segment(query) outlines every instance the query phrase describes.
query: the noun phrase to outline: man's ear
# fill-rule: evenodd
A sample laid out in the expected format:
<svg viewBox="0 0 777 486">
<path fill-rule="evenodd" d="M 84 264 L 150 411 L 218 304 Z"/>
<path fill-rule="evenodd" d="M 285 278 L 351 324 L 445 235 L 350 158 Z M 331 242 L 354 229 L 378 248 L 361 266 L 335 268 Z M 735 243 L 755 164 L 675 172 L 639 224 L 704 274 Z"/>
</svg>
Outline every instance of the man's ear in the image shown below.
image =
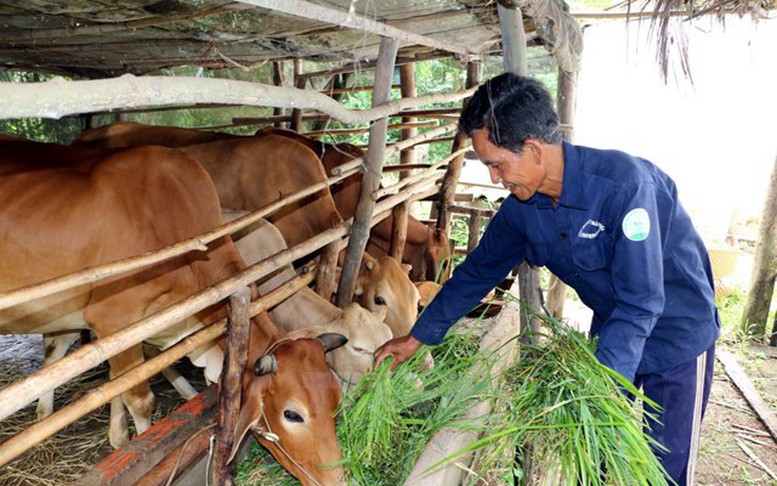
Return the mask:
<svg viewBox="0 0 777 486">
<path fill-rule="evenodd" d="M 542 158 L 543 151 L 543 147 L 541 142 L 537 139 L 530 139 L 525 139 L 523 146 L 523 151 L 526 152 L 528 151 L 531 157 L 532 157 L 536 164 L 539 164 Z"/>
</svg>

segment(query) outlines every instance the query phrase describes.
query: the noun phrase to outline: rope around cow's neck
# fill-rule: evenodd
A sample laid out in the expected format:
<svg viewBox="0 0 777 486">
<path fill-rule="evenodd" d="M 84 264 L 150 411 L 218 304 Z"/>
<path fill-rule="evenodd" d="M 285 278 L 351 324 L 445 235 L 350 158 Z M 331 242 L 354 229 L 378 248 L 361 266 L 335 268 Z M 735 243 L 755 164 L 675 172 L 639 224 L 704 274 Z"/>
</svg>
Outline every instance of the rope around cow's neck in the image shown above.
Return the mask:
<svg viewBox="0 0 777 486">
<path fill-rule="evenodd" d="M 260 428 L 258 423 L 253 428 L 254 431 L 266 440 L 275 444 L 278 449 L 282 452 L 284 456 L 309 478 L 316 486 L 323 486 L 300 464 L 284 449 L 280 442 L 280 439 L 278 435 L 272 432 L 270 425 L 265 413 L 264 402 L 261 405 L 261 412 L 260 420 L 264 420 L 264 428 Z"/>
</svg>

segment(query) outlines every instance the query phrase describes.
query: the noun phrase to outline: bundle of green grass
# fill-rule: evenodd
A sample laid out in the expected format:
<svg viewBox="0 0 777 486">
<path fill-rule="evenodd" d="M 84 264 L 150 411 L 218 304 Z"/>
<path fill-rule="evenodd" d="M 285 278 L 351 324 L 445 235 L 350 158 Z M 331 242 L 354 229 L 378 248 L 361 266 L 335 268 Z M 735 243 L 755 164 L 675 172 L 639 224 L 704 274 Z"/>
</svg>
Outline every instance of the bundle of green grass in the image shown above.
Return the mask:
<svg viewBox="0 0 777 486">
<path fill-rule="evenodd" d="M 439 467 L 467 453 L 474 452 L 475 461 L 469 468 L 464 484 L 513 484 L 513 478 L 529 474 L 537 480 L 537 471 L 554 471 L 569 484 L 661 485 L 667 482 L 663 470 L 651 450 L 651 439 L 643 433 L 641 408 L 625 397 L 622 388 L 645 400 L 632 385 L 610 370 L 600 365 L 593 354 L 593 345 L 583 335 L 546 318 L 545 331 L 528 345 L 522 344 L 522 358 L 495 380 L 487 371 L 494 358 L 478 352 L 479 337 L 474 332 L 449 336 L 443 344 L 431 349 L 436 366 L 423 371 L 422 352 L 390 373 L 387 363 L 365 376 L 356 387 L 345 394 L 339 413 L 338 432 L 348 484 L 369 486 L 402 485 L 430 438 L 444 427 L 477 428 L 481 438 L 458 452 L 439 461 Z M 255 446 L 237 469 L 236 483 L 247 485 L 259 484 L 275 486 L 298 485 L 297 481 L 281 469 L 262 448 Z M 490 401 L 492 412 L 487 421 L 474 423 L 460 417 L 471 406 L 484 400 Z M 515 461 L 517 451 L 531 459 L 531 472 Z"/>
</svg>

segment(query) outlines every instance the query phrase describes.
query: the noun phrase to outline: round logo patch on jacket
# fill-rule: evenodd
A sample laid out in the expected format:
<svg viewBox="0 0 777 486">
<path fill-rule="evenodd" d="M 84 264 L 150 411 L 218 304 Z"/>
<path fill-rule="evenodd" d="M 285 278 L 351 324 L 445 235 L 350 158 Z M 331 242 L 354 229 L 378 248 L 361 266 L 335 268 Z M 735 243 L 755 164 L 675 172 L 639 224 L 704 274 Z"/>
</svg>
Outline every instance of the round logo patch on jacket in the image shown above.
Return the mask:
<svg viewBox="0 0 777 486">
<path fill-rule="evenodd" d="M 645 240 L 648 236 L 650 231 L 650 220 L 648 212 L 643 208 L 635 208 L 628 212 L 624 218 L 622 225 L 623 234 L 630 240 L 636 242 Z"/>
</svg>

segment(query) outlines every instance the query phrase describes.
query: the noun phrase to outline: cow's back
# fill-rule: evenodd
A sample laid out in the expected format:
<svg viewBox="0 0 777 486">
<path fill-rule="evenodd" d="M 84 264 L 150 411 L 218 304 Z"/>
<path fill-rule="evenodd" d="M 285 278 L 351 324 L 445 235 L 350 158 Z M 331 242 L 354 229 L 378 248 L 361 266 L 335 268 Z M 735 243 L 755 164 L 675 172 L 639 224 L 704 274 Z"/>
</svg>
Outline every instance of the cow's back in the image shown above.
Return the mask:
<svg viewBox="0 0 777 486">
<path fill-rule="evenodd" d="M 221 204 L 224 208 L 253 211 L 262 208 L 282 198 L 315 184 L 324 183 L 327 178 L 319 160 L 310 149 L 292 140 L 277 136 L 245 137 L 235 140 L 225 140 L 183 147 L 182 150 L 201 162 L 216 184 Z M 324 188 L 315 193 L 272 214 L 267 217 L 281 232 L 290 247 L 331 228 L 342 220 L 328 189 Z"/>
<path fill-rule="evenodd" d="M 225 133 L 165 126 L 156 126 L 124 121 L 120 121 L 112 124 L 83 131 L 74 140 L 73 145 L 88 146 L 106 148 L 125 148 L 146 145 L 159 145 L 169 147 L 178 147 L 193 144 L 240 137 Z"/>
</svg>

